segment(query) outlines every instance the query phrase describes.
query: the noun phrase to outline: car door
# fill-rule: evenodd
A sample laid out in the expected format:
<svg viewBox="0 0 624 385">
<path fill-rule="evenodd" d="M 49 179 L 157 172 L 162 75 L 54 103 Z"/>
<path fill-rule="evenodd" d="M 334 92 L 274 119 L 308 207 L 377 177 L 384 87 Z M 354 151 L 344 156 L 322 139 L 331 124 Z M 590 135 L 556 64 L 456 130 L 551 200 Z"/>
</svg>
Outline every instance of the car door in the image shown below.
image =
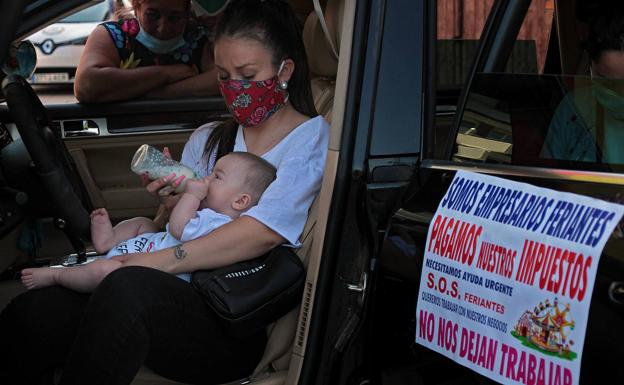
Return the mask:
<svg viewBox="0 0 624 385">
<path fill-rule="evenodd" d="M 424 2 L 394 1 L 357 2 L 352 52 L 337 173 L 323 246 L 323 253 L 312 313 L 309 318 L 310 327 L 299 384 L 326 383 L 359 383 L 370 376 L 368 362 L 369 340 L 361 337 L 368 334 L 367 310 L 371 291 L 374 286 L 374 273 L 377 253 L 389 215 L 395 210 L 400 196 L 404 194 L 417 167 L 421 144 L 421 129 L 425 115 L 422 94 L 427 88 L 428 79 L 423 74 L 428 63 L 423 61 L 425 45 L 424 33 L 430 27 L 425 16 L 430 9 Z"/>
<path fill-rule="evenodd" d="M 46 106 L 53 125 L 58 129 L 71 156 L 93 207 L 106 207 L 114 221 L 135 216 L 152 216 L 159 203 L 158 200 L 146 193 L 137 176 L 130 169 L 130 161 L 140 145 L 149 144 L 161 149 L 165 146 L 169 147 L 174 159 L 180 159 L 183 147 L 193 130 L 203 124 L 224 117 L 224 105 L 220 97 L 211 98 L 153 101 L 146 100 L 102 105 L 87 105 L 75 104 Z"/>
</svg>

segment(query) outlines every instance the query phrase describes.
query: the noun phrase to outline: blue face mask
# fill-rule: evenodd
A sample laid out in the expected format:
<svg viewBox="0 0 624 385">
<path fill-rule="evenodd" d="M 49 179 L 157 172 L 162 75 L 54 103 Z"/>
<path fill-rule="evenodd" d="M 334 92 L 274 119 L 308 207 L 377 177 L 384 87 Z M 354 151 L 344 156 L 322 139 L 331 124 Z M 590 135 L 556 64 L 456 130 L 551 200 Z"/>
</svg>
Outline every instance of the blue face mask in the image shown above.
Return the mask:
<svg viewBox="0 0 624 385">
<path fill-rule="evenodd" d="M 136 36 L 136 40 L 142 44 L 149 50 L 154 53 L 159 54 L 165 54 L 170 53 L 184 45 L 185 41 L 182 35 L 171 39 L 166 40 L 162 40 L 155 37 L 151 35 L 144 31 L 141 26 L 138 33 Z"/>
<path fill-rule="evenodd" d="M 195 11 L 196 16 L 200 17 L 205 16 L 213 16 L 217 15 L 223 11 L 230 0 L 193 0 L 192 5 Z"/>
<path fill-rule="evenodd" d="M 611 89 L 604 86 L 600 84 L 594 84 L 593 87 L 594 94 L 596 98 L 603 108 L 611 114 L 613 118 L 620 121 L 624 121 L 624 98 L 618 93 Z"/>
</svg>

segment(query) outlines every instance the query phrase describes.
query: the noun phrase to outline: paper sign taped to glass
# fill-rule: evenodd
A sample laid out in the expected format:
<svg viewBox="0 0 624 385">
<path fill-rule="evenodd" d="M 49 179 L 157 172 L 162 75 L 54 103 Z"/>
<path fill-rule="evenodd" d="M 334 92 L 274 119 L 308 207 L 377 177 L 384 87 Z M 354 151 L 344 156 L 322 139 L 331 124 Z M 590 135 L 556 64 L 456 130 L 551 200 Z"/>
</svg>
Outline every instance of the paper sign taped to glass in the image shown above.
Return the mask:
<svg viewBox="0 0 624 385">
<path fill-rule="evenodd" d="M 416 342 L 436 351 L 496 381 L 507 384 L 578 385 L 590 303 L 601 252 L 624 213 L 624 206 L 569 193 L 565 193 L 485 175 L 458 171 L 436 212 L 429 227 L 416 313 Z"/>
</svg>

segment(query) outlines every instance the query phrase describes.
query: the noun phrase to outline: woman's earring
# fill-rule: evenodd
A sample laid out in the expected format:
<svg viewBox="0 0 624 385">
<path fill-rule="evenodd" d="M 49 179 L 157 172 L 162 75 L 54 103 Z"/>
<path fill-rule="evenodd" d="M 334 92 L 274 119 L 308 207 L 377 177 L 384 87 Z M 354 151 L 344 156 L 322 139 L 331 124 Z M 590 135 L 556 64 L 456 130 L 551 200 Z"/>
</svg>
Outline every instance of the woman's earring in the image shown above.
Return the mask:
<svg viewBox="0 0 624 385">
<path fill-rule="evenodd" d="M 288 82 L 286 81 L 282 81 L 279 86 L 282 90 L 286 90 L 288 87 Z"/>
</svg>

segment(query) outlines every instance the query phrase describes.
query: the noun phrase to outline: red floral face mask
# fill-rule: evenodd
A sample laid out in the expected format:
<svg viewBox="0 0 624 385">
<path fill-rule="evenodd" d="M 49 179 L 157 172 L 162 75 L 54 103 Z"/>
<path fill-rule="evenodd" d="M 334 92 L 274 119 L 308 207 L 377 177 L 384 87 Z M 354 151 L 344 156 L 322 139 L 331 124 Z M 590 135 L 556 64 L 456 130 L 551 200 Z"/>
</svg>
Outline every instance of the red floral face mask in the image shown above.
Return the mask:
<svg viewBox="0 0 624 385">
<path fill-rule="evenodd" d="M 219 81 L 220 90 L 228 108 L 237 122 L 246 127 L 258 125 L 267 119 L 278 110 L 287 101 L 288 95 L 286 89 L 280 87 L 278 75 L 267 80 L 261 81 L 254 81 L 231 79 Z"/>
</svg>

